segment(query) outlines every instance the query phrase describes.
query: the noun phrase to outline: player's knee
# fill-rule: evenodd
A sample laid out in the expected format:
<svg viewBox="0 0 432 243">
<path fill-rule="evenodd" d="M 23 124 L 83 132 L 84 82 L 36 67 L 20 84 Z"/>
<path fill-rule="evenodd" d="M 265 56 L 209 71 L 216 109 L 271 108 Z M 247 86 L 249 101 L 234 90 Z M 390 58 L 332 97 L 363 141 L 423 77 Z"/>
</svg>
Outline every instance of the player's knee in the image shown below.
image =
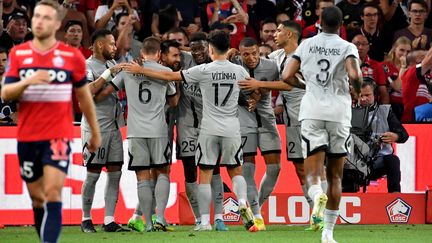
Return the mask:
<svg viewBox="0 0 432 243">
<path fill-rule="evenodd" d="M 268 166 L 267 164 L 266 172 L 269 176 L 273 176 L 277 177 L 279 175 L 281 168 L 280 164 L 269 164 Z"/>
<path fill-rule="evenodd" d="M 35 208 L 42 208 L 45 201 L 45 197 L 44 197 L 43 193 L 41 193 L 37 195 L 30 195 L 31 197 L 32 203 L 32 207 Z"/>
<path fill-rule="evenodd" d="M 50 186 L 45 189 L 45 197 L 47 202 L 56 202 L 61 201 L 61 186 Z"/>
</svg>

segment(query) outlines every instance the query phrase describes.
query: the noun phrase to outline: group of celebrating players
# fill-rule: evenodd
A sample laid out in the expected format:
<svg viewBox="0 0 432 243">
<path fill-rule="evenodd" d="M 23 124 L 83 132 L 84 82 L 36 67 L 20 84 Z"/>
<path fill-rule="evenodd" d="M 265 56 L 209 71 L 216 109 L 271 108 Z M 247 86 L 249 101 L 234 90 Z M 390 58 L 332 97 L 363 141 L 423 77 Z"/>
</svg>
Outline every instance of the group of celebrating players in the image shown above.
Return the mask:
<svg viewBox="0 0 432 243">
<path fill-rule="evenodd" d="M 1 97 L 6 100 L 19 99 L 18 149 L 22 178 L 26 181 L 33 204 L 36 228 L 42 242 L 57 242 L 61 231 L 61 192 L 68 166 L 72 128 L 71 96 L 73 87 L 84 115 L 82 122 L 83 157 L 87 172 L 82 191 L 83 214 L 81 228 L 83 232 L 96 232 L 90 214 L 96 185 L 103 167 L 107 170 L 107 183 L 105 187 L 105 215 L 102 230 L 109 232 L 128 231 L 115 222 L 114 218 L 123 161 L 123 149 L 120 128 L 124 122 L 116 90 L 126 90 L 128 106 L 127 133 L 129 159 L 127 168 L 136 172 L 139 203 L 128 224 L 129 228 L 139 231 L 171 230 L 164 217 L 169 195 L 173 120 L 176 124 L 178 156 L 183 162 L 187 196 L 196 220 L 195 231 L 213 230 L 210 220 L 210 202 L 214 203 L 214 229 L 220 231 L 228 230 L 222 219 L 223 187 L 219 167 L 226 167 L 239 203 L 239 211 L 246 229 L 251 232 L 266 230 L 260 209 L 274 189 L 280 172 L 281 144 L 271 103 L 270 89 L 282 90 L 288 157 L 294 164 L 306 198 L 312 208 L 311 229 L 317 230 L 323 227 L 322 242 L 334 242 L 333 229 L 336 222 L 341 192 L 343 161 L 350 145 L 351 98 L 348 79 L 356 96 L 360 93 L 361 79 L 357 48 L 337 35 L 343 16 L 337 7 L 326 8 L 322 14 L 323 33 L 299 43 L 302 28 L 294 21 L 286 21 L 278 26 L 274 41 L 280 49 L 269 55 L 270 60 L 259 57 L 258 43 L 252 38 L 244 38 L 239 44 L 239 55 L 231 56 L 229 33 L 216 30 L 208 35 L 198 32 L 190 40 L 191 53 L 180 51 L 178 42 L 164 41 L 151 37 L 144 39 L 141 51 L 141 59 L 131 63 L 116 64 L 113 60 L 116 49 L 114 36 L 107 30 L 97 30 L 92 37 L 93 55 L 85 61 L 80 52 L 57 41 L 54 36 L 61 23 L 60 9 L 56 1 L 42 0 L 36 6 L 32 20 L 34 39 L 12 49 Z M 256 154 L 259 147 L 266 163 L 266 170 L 258 189 L 254 179 Z M 323 166 L 327 154 L 328 164 Z"/>
</svg>

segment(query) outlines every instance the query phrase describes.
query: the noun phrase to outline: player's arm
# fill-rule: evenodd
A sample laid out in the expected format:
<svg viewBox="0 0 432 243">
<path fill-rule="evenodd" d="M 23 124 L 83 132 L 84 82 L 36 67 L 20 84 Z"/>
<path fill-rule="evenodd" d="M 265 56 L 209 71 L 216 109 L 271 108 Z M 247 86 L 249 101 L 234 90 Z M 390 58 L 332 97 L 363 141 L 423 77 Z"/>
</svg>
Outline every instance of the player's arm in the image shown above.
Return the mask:
<svg viewBox="0 0 432 243">
<path fill-rule="evenodd" d="M 10 101 L 17 100 L 22 94 L 28 86 L 33 85 L 42 84 L 46 84 L 50 82 L 50 77 L 47 70 L 42 70 L 40 69 L 33 73 L 32 75 L 25 79 L 19 80 L 21 81 L 8 83 L 7 82 L 3 83 L 3 86 L 1 90 L 1 98 L 5 101 Z"/>
<path fill-rule="evenodd" d="M 293 87 L 301 88 L 304 89 L 305 85 L 304 81 L 302 81 L 300 77 L 301 75 L 298 73 L 300 68 L 300 60 L 297 56 L 293 56 L 290 60 L 286 67 L 284 69 L 282 75 L 282 80 Z"/>
<path fill-rule="evenodd" d="M 247 78 L 247 79 L 239 81 L 239 87 L 247 91 L 252 91 L 260 89 L 281 90 L 285 90 L 290 91 L 293 87 L 287 83 L 282 81 L 260 81 L 253 78 Z"/>
<path fill-rule="evenodd" d="M 104 100 L 105 98 L 113 92 L 117 90 L 116 89 L 111 81 L 110 85 L 107 86 L 101 90 L 98 94 L 94 96 L 94 100 L 96 104 L 97 103 Z"/>
<path fill-rule="evenodd" d="M 168 93 L 167 98 L 167 102 L 170 107 L 176 107 L 178 104 L 180 97 L 180 92 L 179 83 L 175 83 L 175 87 L 176 91 L 175 94 L 169 95 Z"/>
<path fill-rule="evenodd" d="M 88 143 L 88 147 L 87 147 L 90 152 L 94 152 L 100 146 L 101 142 L 100 132 L 99 125 L 97 121 L 95 110 L 95 106 L 93 102 L 92 95 L 89 90 L 88 85 L 84 85 L 75 89 L 76 97 L 80 105 L 80 108 L 84 115 L 90 127 L 92 133 L 91 138 Z"/>
<path fill-rule="evenodd" d="M 169 82 L 174 81 L 181 81 L 183 80 L 179 70 L 176 72 L 160 70 L 155 70 L 147 68 L 141 66 L 137 63 L 136 62 L 132 62 L 130 63 L 126 63 L 122 64 L 122 70 L 130 73 L 137 74 L 142 74 L 148 77 Z"/>
<path fill-rule="evenodd" d="M 361 89 L 361 87 L 363 80 L 362 74 L 359 62 L 357 58 L 353 56 L 349 56 L 345 61 L 345 65 L 348 75 L 350 81 L 352 86 L 355 93 L 355 95 L 359 96 Z"/>
<path fill-rule="evenodd" d="M 121 67 L 122 64 L 118 64 L 114 66 L 105 70 L 102 74 L 100 74 L 102 75 L 92 82 L 90 82 L 89 87 L 91 94 L 94 95 L 101 91 L 101 90 L 105 83 L 111 81 L 113 77 L 116 74 L 120 71 Z"/>
</svg>

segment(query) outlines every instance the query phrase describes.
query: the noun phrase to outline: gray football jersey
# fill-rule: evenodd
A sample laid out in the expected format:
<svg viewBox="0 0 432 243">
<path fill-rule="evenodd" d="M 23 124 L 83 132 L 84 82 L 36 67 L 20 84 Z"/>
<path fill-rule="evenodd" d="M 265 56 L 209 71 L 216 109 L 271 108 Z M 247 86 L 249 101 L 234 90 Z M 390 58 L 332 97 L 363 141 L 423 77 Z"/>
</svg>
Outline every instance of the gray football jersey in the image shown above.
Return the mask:
<svg viewBox="0 0 432 243">
<path fill-rule="evenodd" d="M 276 120 L 272 106 L 271 101 L 271 92 L 262 95 L 260 100 L 257 104 L 254 114 L 257 125 L 260 131 L 264 132 L 269 130 L 273 132 L 276 125 Z M 247 68 L 247 67 L 240 59 L 238 64 L 242 65 L 249 73 L 250 77 L 253 77 L 258 80 L 263 81 L 274 81 L 279 79 L 279 75 L 277 66 L 274 61 L 269 60 L 264 58 L 260 58 L 260 61 L 256 68 L 252 70 Z"/>
<path fill-rule="evenodd" d="M 299 113 L 301 100 L 305 93 L 305 90 L 297 88 L 294 88 L 290 91 L 281 91 L 284 107 L 284 123 L 288 126 L 300 126 L 299 117 Z M 279 78 L 282 79 L 282 74 L 284 69 L 287 65 L 292 57 L 293 53 L 287 54 L 285 53 L 284 49 L 280 49 L 273 52 L 269 55 L 269 58 L 275 61 L 278 69 L 279 74 Z"/>
<path fill-rule="evenodd" d="M 99 124 L 101 132 L 106 132 L 110 131 L 117 130 L 119 127 L 117 123 L 117 118 L 121 113 L 121 107 L 118 101 L 118 96 L 116 92 L 111 93 L 113 94 L 108 95 L 106 99 L 97 103 L 95 103 L 97 120 Z M 91 56 L 86 60 L 87 78 L 90 82 L 92 82 L 99 78 L 102 73 L 107 69 L 117 64 L 114 60 L 110 60 L 106 62 L 103 62 Z M 81 127 L 83 130 L 90 131 L 90 128 L 86 119 L 84 115 L 82 118 Z M 103 87 L 106 87 L 110 83 L 106 82 Z"/>
<path fill-rule="evenodd" d="M 147 138 L 168 137 L 168 127 L 166 121 L 164 107 L 166 103 L 166 96 L 171 96 L 176 94 L 175 84 L 171 82 L 164 82 L 166 81 L 152 79 L 144 75 L 132 74 L 124 72 L 120 72 L 113 80 L 114 87 L 118 89 L 125 88 L 128 99 L 128 116 L 127 121 L 128 125 L 127 134 L 128 138 L 134 137 Z M 172 70 L 153 61 L 145 61 L 143 65 L 147 68 L 158 70 Z"/>
<path fill-rule="evenodd" d="M 202 103 L 202 96 L 200 88 L 198 83 L 193 83 L 181 82 L 180 89 L 181 94 L 177 108 L 177 122 L 178 126 L 192 126 L 195 128 L 199 128 L 201 123 L 203 106 Z M 187 52 L 182 52 L 182 56 L 181 61 L 182 69 L 186 70 L 196 65 L 191 54 Z"/>
<path fill-rule="evenodd" d="M 222 61 L 213 61 L 212 63 L 199 65 L 181 72 L 184 82 L 191 83 L 198 83 L 202 93 L 203 103 L 203 116 L 201 126 L 201 133 L 211 135 L 226 137 L 234 137 L 239 136 L 240 126 L 238 118 L 238 99 L 240 89 L 238 85 L 238 81 L 250 77 L 243 67 L 232 63 L 227 60 Z"/>
</svg>

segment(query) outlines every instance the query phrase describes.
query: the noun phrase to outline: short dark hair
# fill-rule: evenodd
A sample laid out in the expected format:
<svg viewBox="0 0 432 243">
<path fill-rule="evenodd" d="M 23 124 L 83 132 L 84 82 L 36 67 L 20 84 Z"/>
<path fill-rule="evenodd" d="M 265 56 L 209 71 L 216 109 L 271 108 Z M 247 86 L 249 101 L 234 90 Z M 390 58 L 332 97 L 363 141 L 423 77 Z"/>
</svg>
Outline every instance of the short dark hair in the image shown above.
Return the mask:
<svg viewBox="0 0 432 243">
<path fill-rule="evenodd" d="M 297 22 L 293 20 L 285 20 L 287 21 L 283 21 L 281 24 L 285 27 L 292 29 L 296 31 L 298 36 L 298 42 L 300 42 L 302 34 L 302 30 L 301 25 Z"/>
<path fill-rule="evenodd" d="M 170 34 L 177 33 L 182 33 L 188 40 L 189 38 L 186 32 L 182 28 L 174 27 L 175 28 L 171 28 L 167 33 L 168 38 Z"/>
<path fill-rule="evenodd" d="M 375 96 L 376 96 L 380 95 L 378 93 L 378 87 L 374 79 L 370 77 L 363 77 L 363 81 L 361 87 L 361 88 L 365 88 L 365 87 L 369 86 L 371 87 L 373 92 Z"/>
<path fill-rule="evenodd" d="M 146 37 L 148 38 L 144 39 L 142 46 L 142 49 L 145 54 L 156 54 L 161 48 L 161 43 L 159 39 L 154 37 Z"/>
<path fill-rule="evenodd" d="M 277 27 L 277 23 L 275 19 L 271 18 L 267 18 L 263 20 L 260 25 L 260 30 L 262 30 L 262 29 L 265 24 L 269 24 L 272 23 L 276 25 Z"/>
<path fill-rule="evenodd" d="M 320 3 L 323 2 L 330 2 L 334 4 L 334 0 L 316 0 L 315 5 L 318 10 L 318 8 Z"/>
<path fill-rule="evenodd" d="M 161 41 L 160 49 L 162 54 L 167 54 L 169 51 L 170 47 L 173 47 L 178 49 L 180 48 L 180 44 L 175 40 L 166 40 L 162 42 Z"/>
<path fill-rule="evenodd" d="M 114 34 L 110 31 L 106 29 L 99 29 L 97 30 L 93 33 L 91 37 L 91 41 L 92 45 L 100 38 L 103 38 L 107 36 L 108 35 L 112 35 Z"/>
<path fill-rule="evenodd" d="M 230 34 L 222 30 L 214 30 L 209 34 L 208 39 L 207 39 L 210 45 L 215 49 L 218 54 L 224 54 L 229 50 L 230 46 Z"/>
<path fill-rule="evenodd" d="M 273 47 L 266 43 L 262 43 L 264 44 L 260 44 L 259 47 L 264 47 L 268 48 L 272 51 L 273 51 Z"/>
<path fill-rule="evenodd" d="M 410 12 L 412 5 L 413 4 L 417 4 L 421 5 L 427 12 L 429 9 L 429 8 L 426 2 L 427 1 L 421 0 L 411 0 L 408 4 L 408 9 Z"/>
<path fill-rule="evenodd" d="M 66 24 L 64 28 L 64 31 L 67 32 L 70 27 L 74 25 L 78 25 L 82 28 L 80 29 L 83 29 L 83 25 L 81 21 L 77 20 L 69 20 Z"/>
<path fill-rule="evenodd" d="M 321 24 L 323 27 L 323 29 L 325 29 L 329 32 L 336 32 L 339 28 L 342 22 L 342 14 L 341 10 L 338 7 L 334 6 L 330 6 L 332 7 L 325 8 L 322 13 L 321 18 Z"/>
<path fill-rule="evenodd" d="M 129 14 L 125 12 L 121 12 L 116 15 L 115 16 L 115 24 L 117 27 L 121 18 L 126 16 L 127 18 L 129 15 Z"/>
<path fill-rule="evenodd" d="M 9 53 L 8 49 L 5 48 L 0 46 L 0 53 L 6 53 L 7 56 Z"/>
<path fill-rule="evenodd" d="M 365 8 L 372 7 L 370 8 L 374 8 L 378 10 L 378 13 L 380 13 L 380 7 L 376 4 L 372 2 L 368 2 L 364 4 L 363 5 L 360 10 L 360 15 L 363 16 L 364 14 L 364 12 Z"/>
<path fill-rule="evenodd" d="M 253 38 L 249 37 L 245 37 L 244 40 L 243 38 L 239 44 L 239 47 L 251 47 L 255 45 L 259 46 L 258 45 L 258 42 Z"/>
<path fill-rule="evenodd" d="M 203 32 L 196 32 L 192 34 L 190 38 L 190 42 L 206 41 L 207 43 L 207 34 Z"/>
</svg>

